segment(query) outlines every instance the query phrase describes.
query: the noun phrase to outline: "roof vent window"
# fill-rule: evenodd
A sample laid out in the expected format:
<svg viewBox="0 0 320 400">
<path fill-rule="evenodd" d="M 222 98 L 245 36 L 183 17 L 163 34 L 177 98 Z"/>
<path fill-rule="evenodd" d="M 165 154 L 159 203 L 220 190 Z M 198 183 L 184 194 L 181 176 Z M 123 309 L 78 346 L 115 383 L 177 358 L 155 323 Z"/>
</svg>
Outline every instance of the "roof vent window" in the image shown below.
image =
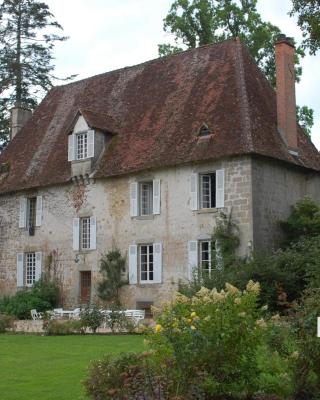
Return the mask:
<svg viewBox="0 0 320 400">
<path fill-rule="evenodd" d="M 198 136 L 202 137 L 211 135 L 212 132 L 210 130 L 207 124 L 204 123 L 199 130 Z"/>
</svg>

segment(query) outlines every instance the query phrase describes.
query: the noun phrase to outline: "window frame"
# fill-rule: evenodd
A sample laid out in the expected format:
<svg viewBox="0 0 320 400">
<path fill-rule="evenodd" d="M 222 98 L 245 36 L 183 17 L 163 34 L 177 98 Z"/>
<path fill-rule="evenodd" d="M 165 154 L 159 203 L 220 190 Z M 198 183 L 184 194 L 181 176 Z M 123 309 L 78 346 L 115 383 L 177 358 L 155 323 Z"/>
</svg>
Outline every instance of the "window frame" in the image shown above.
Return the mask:
<svg viewBox="0 0 320 400">
<path fill-rule="evenodd" d="M 80 231 L 79 232 L 79 250 L 82 251 L 86 251 L 91 250 L 91 217 L 81 217 L 79 222 L 80 222 L 79 227 Z M 84 223 L 86 226 L 86 230 L 84 233 Z M 86 241 L 86 246 L 84 246 L 84 241 Z"/>
<path fill-rule="evenodd" d="M 26 219 L 26 229 L 29 230 L 30 228 L 34 228 L 34 230 L 36 226 L 37 210 L 37 197 L 35 196 L 31 197 L 27 197 L 27 207 L 26 214 L 27 212 Z"/>
<path fill-rule="evenodd" d="M 210 276 L 213 268 L 212 267 L 212 241 L 208 239 L 209 240 L 198 240 L 198 264 L 200 268 L 201 273 L 205 272 L 206 273 Z M 208 247 L 205 251 L 203 248 L 204 244 L 208 245 Z M 203 254 L 204 254 L 207 253 L 207 258 L 205 259 L 203 258 Z M 207 263 L 208 267 L 206 268 L 204 267 L 204 263 Z"/>
<path fill-rule="evenodd" d="M 198 183 L 199 197 L 199 209 L 215 209 L 217 201 L 216 196 L 216 171 L 210 171 L 212 172 L 199 173 Z M 205 195 L 204 194 L 204 178 L 207 178 L 205 177 L 209 177 L 208 185 L 209 193 Z M 209 206 L 202 206 L 204 205 L 204 201 L 206 201 L 207 202 Z M 204 196 L 206 196 L 209 198 L 206 200 L 204 200 Z M 213 183 L 213 176 L 214 178 L 214 186 Z"/>
<path fill-rule="evenodd" d="M 88 131 L 80 131 L 82 132 L 77 132 L 73 135 L 75 135 L 75 160 L 77 161 L 81 161 L 86 159 L 89 158 L 88 155 Z M 79 138 L 83 138 L 82 143 L 81 142 L 82 149 L 81 156 L 79 156 Z"/>
<path fill-rule="evenodd" d="M 154 267 L 154 244 L 152 243 L 148 243 L 144 244 L 139 244 L 138 247 L 138 261 L 139 281 L 141 284 L 154 283 L 154 276 L 155 272 Z M 142 256 L 146 256 L 147 257 L 146 266 L 146 271 L 142 271 Z M 142 279 L 142 272 L 146 273 L 147 274 L 147 278 L 146 280 Z M 146 253 L 142 253 L 142 248 L 144 247 L 148 248 Z M 152 270 L 150 270 L 150 264 L 152 264 Z M 150 279 L 150 275 L 152 272 L 152 279 Z M 150 261 L 150 256 L 152 256 L 152 261 Z M 151 248 L 151 253 L 150 251 Z"/>
<path fill-rule="evenodd" d="M 24 258 L 24 272 L 25 286 L 28 287 L 32 287 L 36 281 L 36 252 L 26 252 Z M 28 265 L 29 260 L 27 259 L 32 256 L 31 265 Z M 31 268 L 31 273 L 30 271 Z"/>
<path fill-rule="evenodd" d="M 138 216 L 145 217 L 154 215 L 153 214 L 153 180 L 147 180 L 143 181 L 139 181 L 138 184 Z M 147 190 L 147 194 L 148 198 L 146 200 L 147 204 L 146 209 L 149 208 L 149 213 L 147 213 L 143 212 L 144 207 L 143 202 L 143 187 L 146 186 L 146 184 L 148 188 Z"/>
</svg>

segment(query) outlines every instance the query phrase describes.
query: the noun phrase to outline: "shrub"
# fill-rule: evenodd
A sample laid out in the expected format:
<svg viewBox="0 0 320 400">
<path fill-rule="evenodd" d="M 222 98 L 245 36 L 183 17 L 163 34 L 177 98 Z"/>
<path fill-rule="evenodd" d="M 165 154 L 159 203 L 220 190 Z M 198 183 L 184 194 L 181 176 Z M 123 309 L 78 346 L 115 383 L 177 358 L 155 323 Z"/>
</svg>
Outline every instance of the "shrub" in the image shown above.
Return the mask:
<svg viewBox="0 0 320 400">
<path fill-rule="evenodd" d="M 9 329 L 12 329 L 14 326 L 14 317 L 10 315 L 2 314 L 0 314 L 0 333 L 2 333 Z"/>
<path fill-rule="evenodd" d="M 106 326 L 110 328 L 113 333 L 117 331 L 120 332 L 132 332 L 134 329 L 134 325 L 132 321 L 127 318 L 123 312 L 123 310 L 117 307 L 113 306 L 112 306 L 110 310 L 111 312 L 108 313 L 106 317 Z"/>
<path fill-rule="evenodd" d="M 4 297 L 0 301 L 0 312 L 12 315 L 19 319 L 31 319 L 30 310 L 32 309 L 36 309 L 41 312 L 54 308 L 57 305 L 59 293 L 59 289 L 55 282 L 42 278 L 30 289 L 23 290 L 18 292 L 13 296 Z"/>
<path fill-rule="evenodd" d="M 68 335 L 76 333 L 84 333 L 84 330 L 82 322 L 78 320 L 50 320 L 46 322 L 45 327 L 45 334 L 49 336 L 58 335 Z"/>
<path fill-rule="evenodd" d="M 85 309 L 81 311 L 80 316 L 81 322 L 84 327 L 87 327 L 91 329 L 95 333 L 98 328 L 100 327 L 104 320 L 104 316 L 102 312 L 100 311 L 96 305 L 88 305 Z"/>
</svg>

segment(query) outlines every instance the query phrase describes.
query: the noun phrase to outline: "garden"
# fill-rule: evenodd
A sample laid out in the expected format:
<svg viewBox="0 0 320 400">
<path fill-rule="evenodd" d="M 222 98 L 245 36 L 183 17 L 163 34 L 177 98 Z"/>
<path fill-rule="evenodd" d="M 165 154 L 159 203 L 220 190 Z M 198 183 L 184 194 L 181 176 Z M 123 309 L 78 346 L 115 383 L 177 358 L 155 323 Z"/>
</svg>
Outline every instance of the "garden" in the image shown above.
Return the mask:
<svg viewBox="0 0 320 400">
<path fill-rule="evenodd" d="M 138 331 L 141 335 L 81 335 L 84 327 L 94 332 L 101 323 L 101 314 L 95 305 L 91 305 L 82 312 L 77 326 L 68 321 L 57 323 L 47 319 L 45 336 L 27 336 L 5 333 L 0 336 L 0 393 L 7 393 L 5 399 L 18 399 L 23 394 L 32 399 L 77 398 L 99 400 L 274 400 L 320 400 L 320 340 L 317 336 L 317 318 L 320 314 L 320 206 L 305 198 L 294 206 L 288 219 L 280 223 L 283 233 L 277 250 L 269 254 L 253 253 L 244 259 L 236 255 L 239 242 L 237 227 L 230 216 L 221 215 L 211 240 L 219 246 L 212 246 L 212 270 L 208 275 L 200 269 L 196 270 L 190 282 L 181 282 L 174 298 L 153 311 L 155 323 L 148 326 L 142 324 Z M 119 251 L 114 250 L 102 259 L 101 271 L 105 278 L 99 287 L 100 298 L 113 304 L 109 325 L 112 331 L 134 332 L 127 328 L 123 328 L 119 291 L 123 284 L 121 272 L 123 260 Z M 0 331 L 10 330 L 13 317 L 26 312 L 16 297 L 25 296 L 27 307 L 38 305 L 38 309 L 53 304 L 55 290 L 43 290 L 44 285 L 51 287 L 52 282 L 43 280 L 31 290 L 0 301 Z"/>
</svg>

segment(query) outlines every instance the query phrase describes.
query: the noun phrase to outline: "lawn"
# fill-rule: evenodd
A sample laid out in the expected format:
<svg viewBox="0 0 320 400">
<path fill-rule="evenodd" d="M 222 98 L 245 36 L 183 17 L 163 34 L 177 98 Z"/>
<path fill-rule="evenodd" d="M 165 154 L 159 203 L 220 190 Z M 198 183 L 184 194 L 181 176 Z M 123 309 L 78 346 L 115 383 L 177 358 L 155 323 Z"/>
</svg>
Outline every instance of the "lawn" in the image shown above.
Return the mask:
<svg viewBox="0 0 320 400">
<path fill-rule="evenodd" d="M 97 335 L 59 336 L 52 337 L 48 336 L 37 336 L 0 334 L 0 400 L 77 400 L 86 398 L 81 381 L 85 378 L 88 365 L 91 360 L 97 359 L 107 353 L 117 353 L 127 351 L 143 351 L 143 337 L 124 335 L 115 336 L 107 335 L 101 336 Z"/>
</svg>

